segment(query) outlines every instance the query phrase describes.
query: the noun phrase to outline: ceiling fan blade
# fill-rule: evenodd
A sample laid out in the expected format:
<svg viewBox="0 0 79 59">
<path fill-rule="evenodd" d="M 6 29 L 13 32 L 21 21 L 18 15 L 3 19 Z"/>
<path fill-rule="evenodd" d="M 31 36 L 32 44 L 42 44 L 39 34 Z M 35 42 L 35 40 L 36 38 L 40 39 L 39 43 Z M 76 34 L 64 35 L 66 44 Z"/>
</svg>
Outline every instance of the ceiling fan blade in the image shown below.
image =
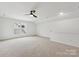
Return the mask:
<svg viewBox="0 0 79 59">
<path fill-rule="evenodd" d="M 35 16 L 34 14 L 33 17 L 37 18 L 36 14 Z"/>
<path fill-rule="evenodd" d="M 29 14 L 24 14 L 27 15 L 31 15 Z"/>
</svg>

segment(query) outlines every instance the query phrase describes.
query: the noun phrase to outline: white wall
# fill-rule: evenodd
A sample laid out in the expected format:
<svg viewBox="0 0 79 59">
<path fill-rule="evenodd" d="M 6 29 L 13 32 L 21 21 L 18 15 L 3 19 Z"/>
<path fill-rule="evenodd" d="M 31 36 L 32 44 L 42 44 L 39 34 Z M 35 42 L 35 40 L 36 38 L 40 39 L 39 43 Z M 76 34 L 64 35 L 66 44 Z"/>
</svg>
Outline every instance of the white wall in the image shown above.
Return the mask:
<svg viewBox="0 0 79 59">
<path fill-rule="evenodd" d="M 52 21 L 52 20 L 48 22 L 43 22 L 38 24 L 37 26 L 37 30 L 38 34 L 42 36 L 49 37 L 50 39 L 50 40 L 62 43 L 70 45 L 79 47 L 79 18 L 75 19 L 77 18 L 73 19 L 67 19 L 56 21 Z"/>
<path fill-rule="evenodd" d="M 35 35 L 36 33 L 36 24 L 32 23 L 33 22 L 28 22 L 14 19 L 8 18 L 0 17 L 0 40 L 12 38 L 16 37 L 27 36 Z M 15 30 L 14 23 L 20 23 L 25 25 L 25 29 L 23 29 L 27 32 L 26 33 L 14 34 L 14 28 Z"/>
</svg>

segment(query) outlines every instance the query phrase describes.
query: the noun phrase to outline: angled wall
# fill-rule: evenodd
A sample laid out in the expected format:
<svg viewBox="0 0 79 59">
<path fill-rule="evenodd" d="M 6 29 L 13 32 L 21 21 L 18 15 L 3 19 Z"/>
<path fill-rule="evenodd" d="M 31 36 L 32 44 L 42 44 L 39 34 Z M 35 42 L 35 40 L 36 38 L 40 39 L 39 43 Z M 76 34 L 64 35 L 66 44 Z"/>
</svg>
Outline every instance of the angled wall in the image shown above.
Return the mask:
<svg viewBox="0 0 79 59">
<path fill-rule="evenodd" d="M 79 47 L 79 18 L 74 18 L 72 19 L 66 19 L 55 21 L 52 20 L 48 22 L 43 22 L 38 24 L 37 27 L 37 31 L 40 36 L 42 36 L 49 37 L 51 41 L 54 41 L 66 44 Z"/>
</svg>

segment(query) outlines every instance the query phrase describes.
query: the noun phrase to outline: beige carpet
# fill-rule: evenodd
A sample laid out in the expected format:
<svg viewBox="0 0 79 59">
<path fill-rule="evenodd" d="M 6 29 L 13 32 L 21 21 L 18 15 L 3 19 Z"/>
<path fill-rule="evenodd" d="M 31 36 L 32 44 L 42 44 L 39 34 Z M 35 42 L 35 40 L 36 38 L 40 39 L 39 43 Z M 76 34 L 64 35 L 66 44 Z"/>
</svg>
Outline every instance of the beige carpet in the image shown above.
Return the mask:
<svg viewBox="0 0 79 59">
<path fill-rule="evenodd" d="M 51 41 L 45 38 L 37 37 L 23 37 L 25 38 L 11 39 L 13 40 L 0 41 L 0 56 L 3 57 L 59 57 L 57 56 L 61 57 L 65 57 L 63 56 L 67 57 L 78 56 L 79 58 L 79 48 L 77 47 L 70 46 L 55 42 L 51 42 Z"/>
</svg>

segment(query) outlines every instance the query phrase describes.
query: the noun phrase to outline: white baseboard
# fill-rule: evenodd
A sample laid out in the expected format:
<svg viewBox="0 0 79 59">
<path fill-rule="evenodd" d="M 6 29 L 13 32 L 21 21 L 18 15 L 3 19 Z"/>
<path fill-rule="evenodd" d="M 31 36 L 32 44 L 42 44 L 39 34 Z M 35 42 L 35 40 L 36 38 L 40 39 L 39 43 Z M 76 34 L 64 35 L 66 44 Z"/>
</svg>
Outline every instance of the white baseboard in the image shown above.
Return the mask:
<svg viewBox="0 0 79 59">
<path fill-rule="evenodd" d="M 36 36 L 44 38 L 51 39 L 49 37 L 38 35 L 36 35 Z"/>
<path fill-rule="evenodd" d="M 7 38 L 0 39 L 0 41 L 8 40 L 18 38 L 28 37 L 32 37 L 37 35 L 25 35 L 23 36 L 19 36 Z"/>
</svg>

